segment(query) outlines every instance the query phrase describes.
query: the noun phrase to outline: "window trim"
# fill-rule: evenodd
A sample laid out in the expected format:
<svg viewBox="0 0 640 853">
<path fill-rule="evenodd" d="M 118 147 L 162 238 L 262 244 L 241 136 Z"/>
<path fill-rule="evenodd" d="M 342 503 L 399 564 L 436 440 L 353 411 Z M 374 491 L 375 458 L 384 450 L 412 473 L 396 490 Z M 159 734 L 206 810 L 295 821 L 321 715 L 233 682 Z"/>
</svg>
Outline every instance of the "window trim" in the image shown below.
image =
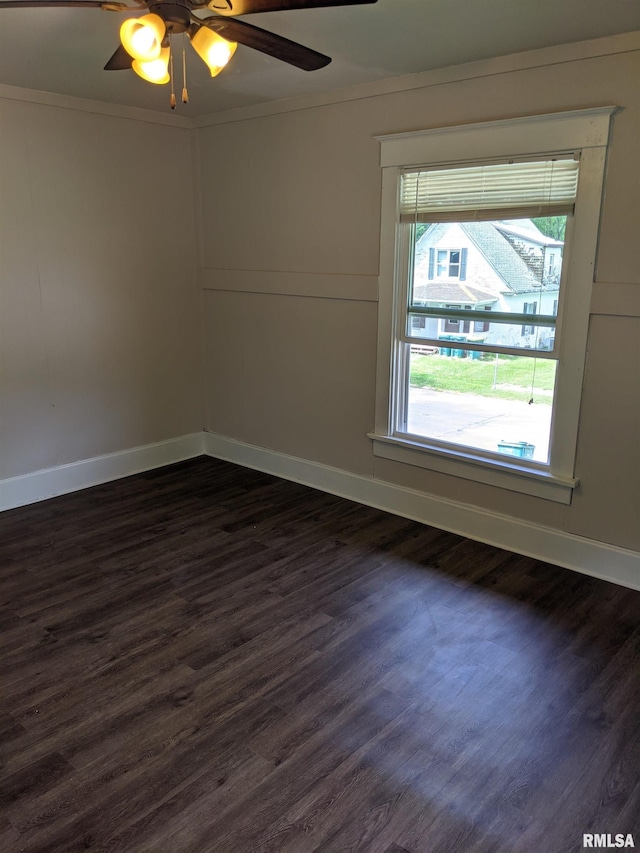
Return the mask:
<svg viewBox="0 0 640 853">
<path fill-rule="evenodd" d="M 610 106 L 376 137 L 381 146 L 382 200 L 379 290 L 379 324 L 374 433 L 370 434 L 376 456 L 568 504 L 577 481 L 575 467 L 579 416 L 591 294 L 595 264 L 604 173 L 611 118 L 619 108 Z M 399 184 L 401 172 L 409 168 L 470 165 L 489 159 L 570 154 L 579 151 L 581 160 L 576 215 L 568 224 L 568 252 L 565 258 L 566 280 L 558 311 L 563 333 L 556 355 L 563 366 L 557 374 L 549 466 L 486 457 L 468 447 L 443 448 L 426 438 L 395 433 L 398 409 L 402 404 L 401 384 L 407 372 L 398 354 L 403 342 L 397 334 L 399 306 L 406 302 L 407 228 L 399 228 Z M 565 313 L 564 306 L 570 299 L 571 311 Z"/>
</svg>

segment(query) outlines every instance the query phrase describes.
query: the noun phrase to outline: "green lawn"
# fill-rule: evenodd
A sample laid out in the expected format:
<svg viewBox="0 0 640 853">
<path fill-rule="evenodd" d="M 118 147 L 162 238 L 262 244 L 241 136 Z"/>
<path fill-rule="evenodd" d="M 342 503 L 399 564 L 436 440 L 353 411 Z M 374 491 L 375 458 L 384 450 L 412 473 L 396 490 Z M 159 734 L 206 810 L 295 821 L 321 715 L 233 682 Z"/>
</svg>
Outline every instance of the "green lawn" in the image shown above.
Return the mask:
<svg viewBox="0 0 640 853">
<path fill-rule="evenodd" d="M 555 361 L 547 359 L 536 359 L 525 357 L 499 356 L 497 363 L 494 355 L 484 356 L 478 360 L 437 355 L 411 355 L 410 385 L 417 387 L 464 393 L 472 393 L 488 397 L 528 401 L 531 397 L 532 381 L 534 386 L 533 396 L 536 403 L 551 404 L 555 375 Z"/>
</svg>

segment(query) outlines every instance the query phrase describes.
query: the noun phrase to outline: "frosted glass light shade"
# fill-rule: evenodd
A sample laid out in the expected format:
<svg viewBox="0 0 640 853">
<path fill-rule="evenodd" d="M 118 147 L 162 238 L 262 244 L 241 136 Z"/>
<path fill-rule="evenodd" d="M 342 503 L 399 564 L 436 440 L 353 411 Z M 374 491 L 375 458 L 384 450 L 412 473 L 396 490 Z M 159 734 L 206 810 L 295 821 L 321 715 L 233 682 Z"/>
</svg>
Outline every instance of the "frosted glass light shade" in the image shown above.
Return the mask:
<svg viewBox="0 0 640 853">
<path fill-rule="evenodd" d="M 157 84 L 164 84 L 169 82 L 170 78 L 168 68 L 170 56 L 170 47 L 161 48 L 160 56 L 156 59 L 150 61 L 142 62 L 136 59 L 132 63 L 132 68 L 140 77 L 149 82 Z"/>
<path fill-rule="evenodd" d="M 210 29 L 203 26 L 197 32 L 191 39 L 193 47 L 208 67 L 212 77 L 216 76 L 226 65 L 234 54 L 237 47 L 237 43 L 228 41 Z"/>
<path fill-rule="evenodd" d="M 158 59 L 161 53 L 162 44 L 166 31 L 166 26 L 161 17 L 155 14 L 148 14 L 140 18 L 131 18 L 123 22 L 120 29 L 120 37 L 122 45 L 134 59 L 140 62 L 147 62 Z"/>
</svg>

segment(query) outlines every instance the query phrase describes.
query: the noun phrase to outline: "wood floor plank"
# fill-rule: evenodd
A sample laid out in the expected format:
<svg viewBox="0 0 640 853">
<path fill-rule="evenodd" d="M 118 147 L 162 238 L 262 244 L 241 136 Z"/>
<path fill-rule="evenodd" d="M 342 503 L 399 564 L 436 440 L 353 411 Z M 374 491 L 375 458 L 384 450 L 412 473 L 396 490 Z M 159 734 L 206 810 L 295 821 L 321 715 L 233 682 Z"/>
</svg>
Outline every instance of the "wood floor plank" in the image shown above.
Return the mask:
<svg viewBox="0 0 640 853">
<path fill-rule="evenodd" d="M 171 820 L 191 803 L 210 795 L 210 789 L 226 796 L 228 778 L 244 774 L 249 766 L 259 770 L 257 778 L 262 778 L 270 767 L 268 762 L 256 756 L 247 745 L 247 739 L 281 712 L 263 703 L 256 703 L 246 707 L 233 721 L 207 727 L 196 726 L 170 745 L 165 743 L 152 750 L 146 745 L 145 752 L 134 760 L 127 754 L 127 763 L 106 773 L 97 761 L 92 772 L 90 767 L 85 768 L 83 775 L 86 785 L 67 786 L 67 791 L 60 791 L 54 802 L 39 800 L 40 814 L 55 815 L 57 820 L 46 831 L 47 844 L 62 852 L 70 841 L 77 845 L 87 833 L 110 848 L 114 845 L 133 843 L 134 837 L 151 831 Z M 32 842 L 35 851 L 46 836 L 37 830 L 40 820 L 36 818 Z M 31 823 L 17 824 L 22 829 L 31 828 Z M 75 809 L 69 809 L 69 802 L 75 802 Z M 146 758 L 146 767 L 141 763 L 140 758 Z M 216 777 L 209 778 L 214 768 Z"/>
<path fill-rule="evenodd" d="M 0 514 L 0 851 L 6 853 L 381 853 L 573 853 L 585 832 L 634 834 L 640 844 L 640 594 L 222 461 L 199 458 Z"/>
<path fill-rule="evenodd" d="M 207 833 L 202 834 L 199 843 L 204 843 L 208 834 L 218 839 L 222 847 L 251 850 L 266 849 L 263 833 L 286 807 L 287 803 L 301 796 L 314 785 L 317 774 L 326 775 L 339 766 L 363 745 L 372 739 L 406 708 L 406 703 L 387 691 L 378 690 L 363 701 L 353 703 L 338 718 L 331 729 L 331 738 L 326 738 L 324 732 L 320 732 L 309 740 L 287 760 L 280 763 L 251 796 L 252 808 L 247 808 L 247 801 L 238 802 L 223 818 L 213 822 Z"/>
</svg>

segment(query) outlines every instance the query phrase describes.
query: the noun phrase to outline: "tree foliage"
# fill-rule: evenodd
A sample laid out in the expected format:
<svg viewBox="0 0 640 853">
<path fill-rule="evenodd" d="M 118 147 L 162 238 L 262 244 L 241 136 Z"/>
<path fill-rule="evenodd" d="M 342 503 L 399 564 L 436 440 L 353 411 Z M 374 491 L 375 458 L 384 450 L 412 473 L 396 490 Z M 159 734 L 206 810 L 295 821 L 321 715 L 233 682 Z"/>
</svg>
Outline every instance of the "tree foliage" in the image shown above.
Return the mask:
<svg viewBox="0 0 640 853">
<path fill-rule="evenodd" d="M 546 217 L 533 218 L 532 221 L 544 235 L 563 242 L 565 238 L 566 222 L 566 216 L 550 216 Z"/>
</svg>

